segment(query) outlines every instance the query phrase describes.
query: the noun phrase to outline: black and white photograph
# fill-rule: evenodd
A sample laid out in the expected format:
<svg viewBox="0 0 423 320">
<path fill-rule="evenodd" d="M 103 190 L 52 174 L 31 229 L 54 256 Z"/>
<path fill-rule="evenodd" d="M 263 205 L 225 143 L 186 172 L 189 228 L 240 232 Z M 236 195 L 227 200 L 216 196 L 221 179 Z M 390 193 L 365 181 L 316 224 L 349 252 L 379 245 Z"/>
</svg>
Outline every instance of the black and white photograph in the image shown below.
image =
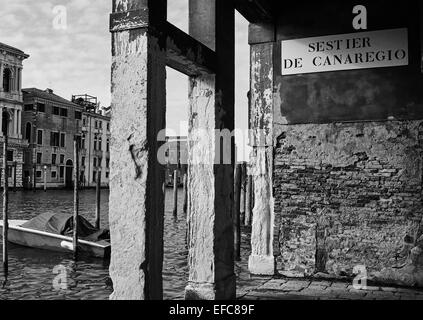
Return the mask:
<svg viewBox="0 0 423 320">
<path fill-rule="evenodd" d="M 276 311 L 300 301 L 302 306 L 336 302 L 423 300 L 423 2 L 419 0 L 390 1 L 376 0 L 296 0 L 0 0 L 0 259 L 0 313 L 2 301 L 152 301 L 165 318 L 176 319 L 229 317 L 239 319 L 259 318 L 267 301 Z"/>
</svg>

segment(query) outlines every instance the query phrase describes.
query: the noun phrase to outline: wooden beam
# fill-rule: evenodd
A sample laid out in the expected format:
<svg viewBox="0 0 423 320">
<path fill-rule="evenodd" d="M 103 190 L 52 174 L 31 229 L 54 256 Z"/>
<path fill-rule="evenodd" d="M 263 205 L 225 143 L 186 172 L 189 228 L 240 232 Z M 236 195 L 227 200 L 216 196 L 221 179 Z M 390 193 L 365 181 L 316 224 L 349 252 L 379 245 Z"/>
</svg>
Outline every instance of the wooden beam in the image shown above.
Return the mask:
<svg viewBox="0 0 423 320">
<path fill-rule="evenodd" d="M 270 22 L 274 20 L 274 5 L 275 1 L 269 0 L 235 0 L 235 7 L 237 11 L 247 19 L 250 23 L 265 22 Z"/>
<path fill-rule="evenodd" d="M 176 27 L 170 23 L 166 23 L 165 31 L 166 35 L 167 61 L 167 65 L 172 68 L 189 76 L 196 76 L 207 73 L 214 73 L 216 69 L 216 61 L 217 61 L 215 52 L 206 46 Z"/>
<path fill-rule="evenodd" d="M 249 30 L 248 41 L 250 45 L 265 43 L 271 42 L 275 42 L 276 40 L 276 29 L 274 23 L 250 23 L 249 26 Z"/>
<path fill-rule="evenodd" d="M 196 76 L 209 73 L 214 73 L 216 68 L 216 56 L 215 52 L 203 44 L 187 34 L 169 22 L 165 22 L 158 17 L 157 10 L 149 10 L 149 8 L 142 8 L 126 12 L 116 12 L 111 14 L 110 19 L 110 32 L 119 32 L 137 29 L 148 29 L 158 35 L 166 45 L 167 52 L 166 62 L 168 66 L 176 70 L 189 76 Z"/>
</svg>

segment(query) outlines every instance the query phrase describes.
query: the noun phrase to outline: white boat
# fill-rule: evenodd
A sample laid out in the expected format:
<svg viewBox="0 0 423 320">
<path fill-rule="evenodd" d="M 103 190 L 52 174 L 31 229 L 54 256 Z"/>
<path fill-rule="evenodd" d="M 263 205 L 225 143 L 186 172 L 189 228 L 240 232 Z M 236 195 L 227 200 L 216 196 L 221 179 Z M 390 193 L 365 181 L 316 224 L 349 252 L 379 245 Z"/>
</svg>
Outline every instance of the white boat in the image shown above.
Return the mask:
<svg viewBox="0 0 423 320">
<path fill-rule="evenodd" d="M 31 220 L 9 220 L 9 224 L 8 241 L 14 244 L 34 248 L 59 252 L 69 253 L 73 252 L 73 239 L 70 235 L 72 230 L 73 218 L 71 215 L 61 214 L 43 214 Z M 111 247 L 109 239 L 101 239 L 101 237 L 95 238 L 98 235 L 104 233 L 104 230 L 96 230 L 84 218 L 80 217 L 79 222 L 81 222 L 81 227 L 78 228 L 78 233 L 81 233 L 81 237 L 78 240 L 78 250 L 81 254 L 99 258 L 108 259 L 110 256 Z M 0 230 L 3 231 L 3 221 L 0 219 Z"/>
</svg>

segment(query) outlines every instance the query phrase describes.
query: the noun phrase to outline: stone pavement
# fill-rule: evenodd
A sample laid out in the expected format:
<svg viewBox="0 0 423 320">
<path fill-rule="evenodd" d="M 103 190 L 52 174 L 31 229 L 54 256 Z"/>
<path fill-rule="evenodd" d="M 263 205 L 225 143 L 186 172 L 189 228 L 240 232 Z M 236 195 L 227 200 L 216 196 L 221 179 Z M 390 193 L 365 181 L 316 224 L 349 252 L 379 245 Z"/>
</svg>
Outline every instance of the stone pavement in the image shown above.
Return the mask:
<svg viewBox="0 0 423 320">
<path fill-rule="evenodd" d="M 238 298 L 242 300 L 423 300 L 423 290 L 407 288 L 380 287 L 376 286 L 368 286 L 367 289 L 359 290 L 354 289 L 352 284 L 344 282 L 338 282 L 314 280 L 280 279 L 260 279 L 256 278 L 251 281 L 256 285 L 244 286 L 238 289 Z"/>
</svg>

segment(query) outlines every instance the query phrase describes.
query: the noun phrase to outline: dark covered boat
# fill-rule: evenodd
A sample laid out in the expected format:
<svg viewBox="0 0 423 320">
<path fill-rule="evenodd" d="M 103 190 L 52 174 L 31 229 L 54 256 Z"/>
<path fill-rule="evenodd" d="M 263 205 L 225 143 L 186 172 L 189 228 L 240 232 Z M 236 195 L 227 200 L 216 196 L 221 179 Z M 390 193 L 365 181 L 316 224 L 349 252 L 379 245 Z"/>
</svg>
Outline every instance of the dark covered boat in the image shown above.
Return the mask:
<svg viewBox="0 0 423 320">
<path fill-rule="evenodd" d="M 62 252 L 73 252 L 73 216 L 65 213 L 44 213 L 28 221 L 24 220 L 10 220 L 9 225 L 8 240 L 12 243 L 19 245 L 41 249 Z M 78 248 L 80 253 L 99 258 L 110 258 L 110 235 L 108 230 L 94 228 L 84 217 L 78 216 Z M 3 221 L 0 221 L 0 230 L 3 230 Z"/>
</svg>

